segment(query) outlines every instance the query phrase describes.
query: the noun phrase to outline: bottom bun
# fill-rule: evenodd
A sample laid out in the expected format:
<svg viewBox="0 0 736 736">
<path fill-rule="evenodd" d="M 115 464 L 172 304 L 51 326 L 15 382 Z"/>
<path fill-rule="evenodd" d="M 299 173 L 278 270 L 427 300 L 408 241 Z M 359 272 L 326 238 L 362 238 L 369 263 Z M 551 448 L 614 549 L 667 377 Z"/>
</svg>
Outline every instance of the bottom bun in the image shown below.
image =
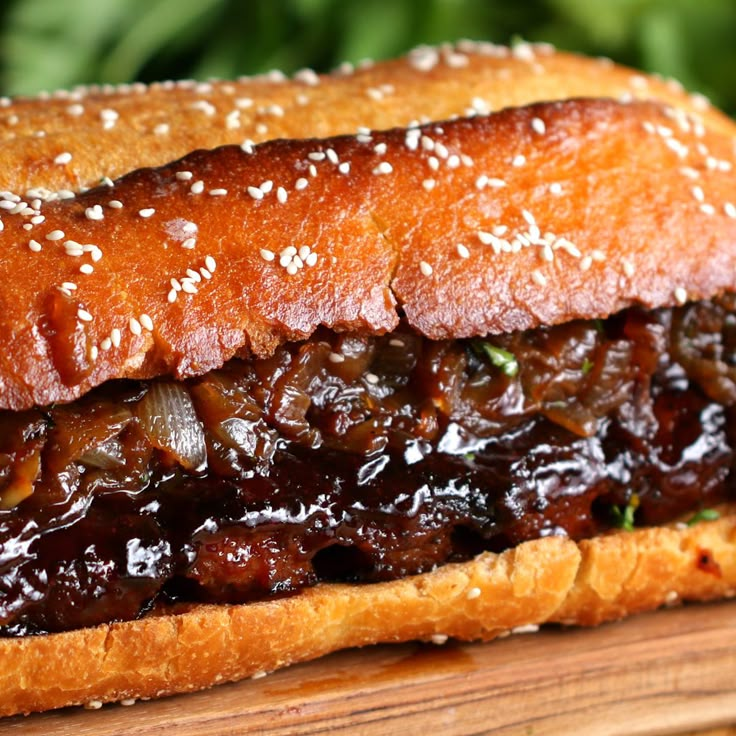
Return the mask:
<svg viewBox="0 0 736 736">
<path fill-rule="evenodd" d="M 432 572 L 392 582 L 365 585 L 323 584 L 292 597 L 234 606 L 198 605 L 176 615 L 153 615 L 134 621 L 57 634 L 0 641 L 0 715 L 12 715 L 73 705 L 180 693 L 260 674 L 344 648 L 417 639 L 441 642 L 448 638 L 489 640 L 517 627 L 546 623 L 593 625 L 676 602 L 731 597 L 736 594 L 736 505 L 722 507 L 719 521 L 617 532 L 576 543 L 558 536 L 535 540 L 499 554 L 484 553 L 467 562 L 447 565 Z"/>
</svg>

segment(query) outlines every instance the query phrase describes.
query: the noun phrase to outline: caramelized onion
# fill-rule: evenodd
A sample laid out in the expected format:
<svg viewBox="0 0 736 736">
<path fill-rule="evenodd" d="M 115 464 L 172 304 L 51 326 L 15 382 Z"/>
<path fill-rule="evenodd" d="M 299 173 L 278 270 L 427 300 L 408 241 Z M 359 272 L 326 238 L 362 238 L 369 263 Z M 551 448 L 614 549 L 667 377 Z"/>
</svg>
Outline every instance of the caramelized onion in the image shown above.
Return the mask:
<svg viewBox="0 0 736 736">
<path fill-rule="evenodd" d="M 149 390 L 136 407 L 136 412 L 146 436 L 152 445 L 162 451 L 187 470 L 192 471 L 202 470 L 206 463 L 206 451 L 204 431 L 197 417 L 191 397 L 185 387 L 180 383 L 159 381 L 151 384 Z"/>
<path fill-rule="evenodd" d="M 125 462 L 122 443 L 116 438 L 112 438 L 95 447 L 90 449 L 80 457 L 80 462 L 90 467 L 106 470 L 110 470 L 124 466 Z"/>
</svg>

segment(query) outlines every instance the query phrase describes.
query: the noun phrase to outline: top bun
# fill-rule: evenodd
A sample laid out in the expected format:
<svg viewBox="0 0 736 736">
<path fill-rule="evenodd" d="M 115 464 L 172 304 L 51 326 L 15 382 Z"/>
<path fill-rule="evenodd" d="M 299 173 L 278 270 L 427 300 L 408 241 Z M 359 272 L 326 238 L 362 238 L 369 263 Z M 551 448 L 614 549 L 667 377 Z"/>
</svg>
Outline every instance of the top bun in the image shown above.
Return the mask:
<svg viewBox="0 0 736 736">
<path fill-rule="evenodd" d="M 307 337 L 321 324 L 341 331 L 384 332 L 396 326 L 400 309 L 415 329 L 432 338 L 464 337 L 608 315 L 634 303 L 654 307 L 708 297 L 736 287 L 736 127 L 724 116 L 667 84 L 611 65 L 525 45 L 511 51 L 465 44 L 457 48 L 423 49 L 404 59 L 320 81 L 305 73 L 296 81 L 163 85 L 148 92 L 72 93 L 63 99 L 15 102 L 2 109 L 6 119 L 2 152 L 5 192 L 0 329 L 6 348 L 0 356 L 0 407 L 18 409 L 73 399 L 108 379 L 169 374 L 181 378 L 214 369 L 236 354 L 268 355 L 280 341 Z M 157 169 L 143 169 L 73 197 L 66 191 L 131 169 L 172 159 L 190 148 L 270 135 L 298 137 L 342 132 L 352 135 L 316 140 L 282 140 L 200 151 Z M 472 117 L 376 133 L 365 130 L 473 112 Z M 655 102 L 633 102 L 633 93 L 655 96 Z M 486 117 L 478 111 L 521 104 Z M 617 98 L 549 100 L 593 95 Z"/>
</svg>

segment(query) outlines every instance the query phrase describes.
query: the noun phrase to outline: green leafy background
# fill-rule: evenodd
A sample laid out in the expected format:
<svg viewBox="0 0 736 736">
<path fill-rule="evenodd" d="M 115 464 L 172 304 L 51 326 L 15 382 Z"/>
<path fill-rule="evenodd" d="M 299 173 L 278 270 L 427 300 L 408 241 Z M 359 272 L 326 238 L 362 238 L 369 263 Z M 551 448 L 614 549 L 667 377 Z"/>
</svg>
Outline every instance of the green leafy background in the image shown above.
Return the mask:
<svg viewBox="0 0 736 736">
<path fill-rule="evenodd" d="M 229 77 L 279 68 L 288 72 L 306 66 L 325 71 L 344 60 L 392 57 L 419 43 L 432 43 L 464 37 L 507 43 L 515 37 L 552 42 L 562 48 L 609 56 L 615 60 L 680 79 L 688 88 L 705 93 L 729 113 L 736 113 L 736 0 L 428 0 L 107 0 L 17 0 L 4 3 L 0 15 L 0 89 L 7 94 L 24 94 L 82 83 L 179 78 Z"/>
</svg>

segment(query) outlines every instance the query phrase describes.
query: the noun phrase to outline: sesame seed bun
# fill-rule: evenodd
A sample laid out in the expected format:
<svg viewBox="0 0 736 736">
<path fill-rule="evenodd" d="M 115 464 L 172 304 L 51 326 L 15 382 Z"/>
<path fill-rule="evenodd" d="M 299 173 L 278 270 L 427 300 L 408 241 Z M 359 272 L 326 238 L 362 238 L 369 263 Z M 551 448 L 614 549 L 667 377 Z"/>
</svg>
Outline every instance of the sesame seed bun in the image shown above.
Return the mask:
<svg viewBox="0 0 736 736">
<path fill-rule="evenodd" d="M 630 305 L 668 306 L 736 289 L 736 125 L 703 102 L 669 83 L 611 65 L 525 44 L 509 50 L 482 43 L 418 50 L 404 59 L 320 78 L 306 71 L 289 80 L 272 76 L 235 82 L 184 83 L 78 90 L 44 99 L 0 101 L 1 222 L 0 299 L 0 408 L 14 410 L 72 400 L 111 378 L 200 375 L 239 355 L 267 356 L 280 342 L 308 337 L 318 326 L 364 333 L 388 333 L 403 313 L 414 329 L 431 338 L 468 337 L 609 315 Z M 732 596 L 736 585 L 736 517 L 732 506 L 715 522 L 611 534 L 583 542 L 547 538 L 405 580 L 364 586 L 322 585 L 289 598 L 241 606 L 195 606 L 187 611 L 55 635 L 1 641 L 0 714 L 192 690 L 248 676 L 349 646 L 417 638 L 488 639 L 515 627 L 550 622 L 594 624 L 672 602 Z"/>
<path fill-rule="evenodd" d="M 20 409 L 74 399 L 108 379 L 169 374 L 179 378 L 205 373 L 237 354 L 268 355 L 281 341 L 307 338 L 320 324 L 335 329 L 381 334 L 396 326 L 400 308 L 411 326 L 430 338 L 456 338 L 519 330 L 581 318 L 605 317 L 634 303 L 654 308 L 709 297 L 736 286 L 736 180 L 733 175 L 735 137 L 705 128 L 696 118 L 658 103 L 584 99 L 539 104 L 418 127 L 322 139 L 280 141 L 199 151 L 157 169 L 142 169 L 75 197 L 45 203 L 41 222 L 28 228 L 28 217 L 11 209 L 0 237 L 6 257 L 0 262 L 0 333 L 9 336 L 0 360 L 0 408 Z"/>
</svg>

